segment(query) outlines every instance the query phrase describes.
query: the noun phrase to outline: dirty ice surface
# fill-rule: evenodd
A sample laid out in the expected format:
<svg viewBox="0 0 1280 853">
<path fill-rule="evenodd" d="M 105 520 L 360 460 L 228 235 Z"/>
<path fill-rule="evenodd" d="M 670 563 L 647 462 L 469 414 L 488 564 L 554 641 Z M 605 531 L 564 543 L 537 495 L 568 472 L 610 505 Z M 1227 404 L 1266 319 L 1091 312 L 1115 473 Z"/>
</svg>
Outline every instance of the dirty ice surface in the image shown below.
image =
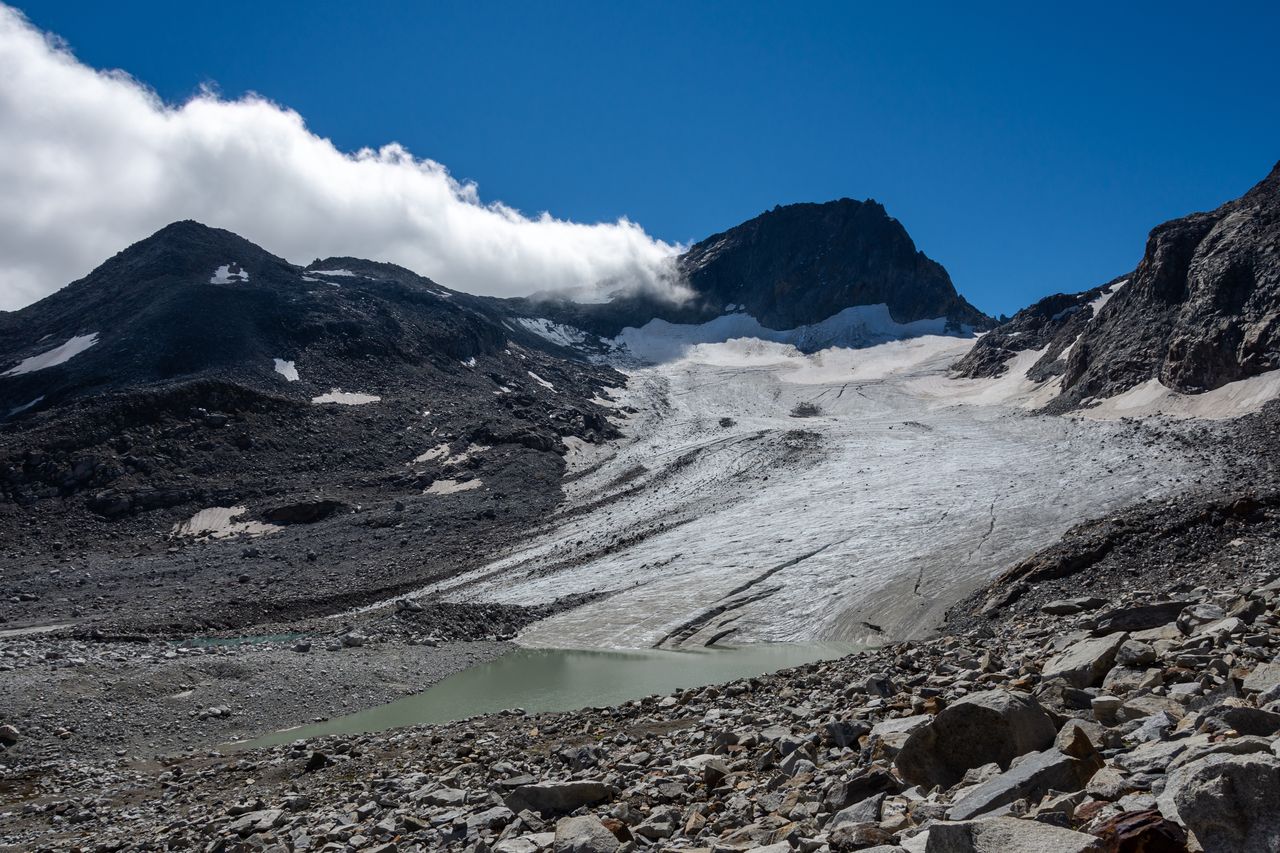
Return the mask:
<svg viewBox="0 0 1280 853">
<path fill-rule="evenodd" d="M 25 359 L 11 369 L 0 375 L 7 376 L 13 376 L 29 373 L 62 364 L 93 346 L 98 342 L 98 333 L 94 332 L 86 335 L 74 336 L 64 343 L 54 348 Z"/>
<path fill-rule="evenodd" d="M 544 339 L 561 346 L 570 347 L 583 343 L 587 336 L 579 329 L 543 318 L 515 318 L 514 323 L 528 331 Z"/>
<path fill-rule="evenodd" d="M 259 536 L 275 532 L 283 528 L 276 525 L 252 520 L 236 520 L 247 513 L 247 508 L 242 506 L 233 507 L 214 507 L 203 509 L 194 514 L 188 521 L 175 525 L 172 532 L 175 536 L 225 538 L 238 535 Z"/>
<path fill-rule="evenodd" d="M 528 375 L 539 385 L 553 392 L 556 391 L 554 384 L 544 379 L 534 372 L 532 371 L 527 371 Z"/>
<path fill-rule="evenodd" d="M 565 504 L 540 530 L 486 566 L 422 590 L 448 599 L 533 604 L 588 590 L 608 595 L 532 625 L 519 638 L 524 645 L 566 648 L 645 648 L 767 641 L 871 641 L 916 636 L 929 630 L 949 604 L 1020 559 L 1054 542 L 1072 525 L 1142 499 L 1175 493 L 1216 475 L 1163 442 L 1147 440 L 1146 427 L 1109 420 L 1031 415 L 1031 397 L 1053 394 L 1025 377 L 1032 353 L 1000 379 L 953 381 L 945 372 L 973 340 L 932 335 L 861 349 L 829 349 L 806 356 L 786 343 L 748 339 L 702 344 L 685 338 L 677 358 L 631 371 L 629 386 L 613 395 L 640 412 L 625 421 L 625 437 L 604 448 L 579 447 L 570 455 Z M 800 419 L 789 414 L 804 402 L 818 411 Z"/>
<path fill-rule="evenodd" d="M 422 493 L 429 495 L 446 495 L 480 488 L 483 484 L 481 480 L 477 479 L 462 481 L 451 479 L 437 479 Z"/>
</svg>

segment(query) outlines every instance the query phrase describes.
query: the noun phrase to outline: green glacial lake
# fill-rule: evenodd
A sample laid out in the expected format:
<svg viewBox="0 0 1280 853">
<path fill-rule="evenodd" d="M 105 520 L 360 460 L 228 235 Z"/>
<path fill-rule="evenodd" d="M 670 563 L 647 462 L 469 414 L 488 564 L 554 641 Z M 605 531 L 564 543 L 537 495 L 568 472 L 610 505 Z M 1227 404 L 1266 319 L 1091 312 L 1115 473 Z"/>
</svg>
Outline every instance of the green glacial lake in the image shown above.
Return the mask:
<svg viewBox="0 0 1280 853">
<path fill-rule="evenodd" d="M 322 735 L 372 732 L 405 725 L 442 723 L 506 709 L 521 708 L 528 712 L 559 711 L 614 705 L 640 697 L 753 676 L 806 663 L 837 658 L 861 648 L 850 644 L 756 644 L 739 647 L 678 651 L 659 650 L 623 651 L 538 649 L 521 648 L 490 662 L 449 676 L 419 694 L 321 723 L 276 732 L 238 746 L 269 746 Z"/>
</svg>

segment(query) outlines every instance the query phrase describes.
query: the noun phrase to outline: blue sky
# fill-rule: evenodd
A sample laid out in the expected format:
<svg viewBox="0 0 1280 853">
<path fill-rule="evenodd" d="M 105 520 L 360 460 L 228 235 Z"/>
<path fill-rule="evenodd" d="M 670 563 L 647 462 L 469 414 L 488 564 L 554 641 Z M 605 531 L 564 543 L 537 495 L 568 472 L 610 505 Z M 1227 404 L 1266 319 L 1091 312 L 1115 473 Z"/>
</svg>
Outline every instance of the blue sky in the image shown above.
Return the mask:
<svg viewBox="0 0 1280 853">
<path fill-rule="evenodd" d="M 1053 11 L 1045 5 L 795 3 L 603 4 L 407 3 L 103 3 L 17 2 L 35 26 L 60 34 L 88 66 L 124 69 L 171 102 L 181 102 L 210 82 L 230 99 L 252 90 L 301 113 L 311 130 L 347 150 L 394 141 L 479 185 L 483 198 L 582 222 L 630 217 L 659 239 L 687 242 L 731 226 L 779 203 L 851 197 L 877 199 L 905 224 L 921 249 L 947 266 L 959 290 L 985 311 L 1009 313 L 1049 292 L 1085 289 L 1128 270 L 1139 260 L 1147 231 L 1158 222 L 1241 195 L 1280 159 L 1280 64 L 1275 57 L 1280 4 L 1072 4 Z"/>
</svg>

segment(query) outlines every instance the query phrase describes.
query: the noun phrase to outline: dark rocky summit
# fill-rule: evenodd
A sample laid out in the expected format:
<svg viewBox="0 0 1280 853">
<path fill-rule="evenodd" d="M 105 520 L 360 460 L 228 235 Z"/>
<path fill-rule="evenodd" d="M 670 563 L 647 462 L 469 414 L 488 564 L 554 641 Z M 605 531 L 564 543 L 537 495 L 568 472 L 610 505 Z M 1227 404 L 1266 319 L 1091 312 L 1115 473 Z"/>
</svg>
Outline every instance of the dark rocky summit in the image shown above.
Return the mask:
<svg viewBox="0 0 1280 853">
<path fill-rule="evenodd" d="M 885 304 L 895 322 L 904 323 L 926 319 L 946 318 L 955 328 L 987 329 L 993 322 L 957 293 L 944 267 L 918 250 L 902 224 L 876 202 L 842 199 L 821 204 L 809 203 L 781 206 L 691 246 L 676 262 L 675 279 L 690 288 L 690 299 L 680 304 L 642 294 L 621 297 L 605 304 L 580 304 L 557 300 L 518 300 L 521 309 L 611 338 L 626 326 L 640 326 L 654 318 L 676 323 L 701 323 L 725 313 L 726 309 L 744 310 L 767 328 L 782 330 L 818 323 L 849 307 Z"/>
<path fill-rule="evenodd" d="M 1280 165 L 1242 197 L 1207 213 L 1197 213 L 1159 225 L 1151 233 L 1142 259 L 1135 272 L 1083 294 L 1051 296 L 1022 311 L 983 338 L 956 366 L 960 374 L 971 377 L 999 375 L 1009 357 L 1020 351 L 1048 349 L 1028 374 L 1037 380 L 1061 374 L 1063 391 L 1050 408 L 1064 410 L 1119 393 L 1153 378 L 1172 389 L 1187 393 L 1203 392 L 1280 367 Z M 1087 307 L 1105 293 L 1109 297 L 1098 311 Z"/>
<path fill-rule="evenodd" d="M 902 225 L 873 200 L 858 202 L 847 198 L 822 204 L 796 204 L 778 207 L 747 222 L 695 244 L 680 258 L 679 265 L 694 291 L 710 305 L 739 304 L 768 328 L 784 329 L 818 322 L 850 306 L 884 304 L 899 323 L 943 317 L 955 324 L 983 328 L 990 320 L 957 294 L 945 269 L 918 250 Z"/>
</svg>

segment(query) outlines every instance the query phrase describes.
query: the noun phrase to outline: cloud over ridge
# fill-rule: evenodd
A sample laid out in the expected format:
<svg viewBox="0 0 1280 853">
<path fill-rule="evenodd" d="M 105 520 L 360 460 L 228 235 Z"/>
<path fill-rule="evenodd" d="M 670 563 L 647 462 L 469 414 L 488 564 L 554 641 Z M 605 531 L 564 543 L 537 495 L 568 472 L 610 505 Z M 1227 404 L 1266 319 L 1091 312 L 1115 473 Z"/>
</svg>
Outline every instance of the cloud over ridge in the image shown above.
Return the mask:
<svg viewBox="0 0 1280 853">
<path fill-rule="evenodd" d="M 321 256 L 348 255 L 395 262 L 458 290 L 506 296 L 563 288 L 594 296 L 612 288 L 669 289 L 673 258 L 679 247 L 651 238 L 633 221 L 581 224 L 543 215 L 530 217 L 500 203 L 482 203 L 476 185 L 455 180 L 441 163 L 415 157 L 398 143 L 348 154 L 308 130 L 300 114 L 253 95 L 227 101 L 208 91 L 172 107 L 122 71 L 99 71 L 80 63 L 58 39 L 38 31 L 17 11 L 0 3 L 0 210 L 0 311 L 20 308 L 80 277 L 108 257 L 172 221 L 189 218 L 231 230 L 296 263 Z"/>
</svg>

